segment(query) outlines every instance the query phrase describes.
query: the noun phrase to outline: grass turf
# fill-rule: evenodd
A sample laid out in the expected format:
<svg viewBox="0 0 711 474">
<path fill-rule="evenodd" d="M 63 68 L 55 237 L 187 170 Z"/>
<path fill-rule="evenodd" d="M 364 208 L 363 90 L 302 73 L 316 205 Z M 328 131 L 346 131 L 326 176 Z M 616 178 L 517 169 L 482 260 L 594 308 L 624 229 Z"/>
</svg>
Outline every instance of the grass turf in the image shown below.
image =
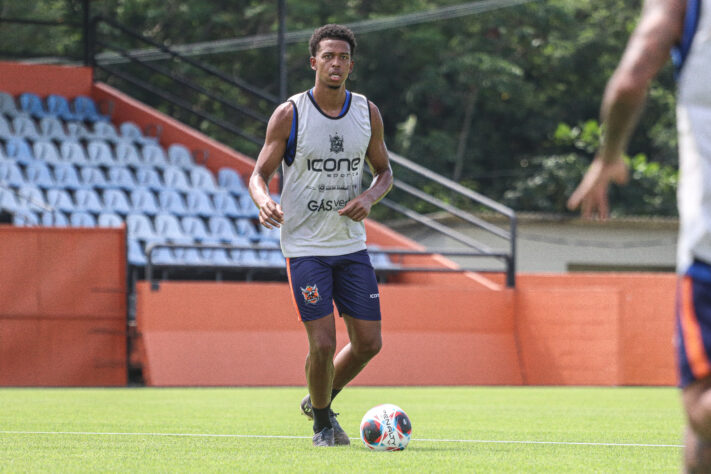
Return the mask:
<svg viewBox="0 0 711 474">
<path fill-rule="evenodd" d="M 397 403 L 412 418 L 413 439 L 403 452 L 370 452 L 354 438 L 351 447 L 312 448 L 310 423 L 297 411 L 305 389 L 277 388 L 0 389 L 0 472 L 114 472 L 118 471 L 165 472 L 459 472 L 679 472 L 683 418 L 676 388 L 452 387 L 355 387 L 344 390 L 335 400 L 333 408 L 341 414 L 338 420 L 352 438 L 358 437 L 360 418 L 369 408 L 380 403 Z"/>
</svg>

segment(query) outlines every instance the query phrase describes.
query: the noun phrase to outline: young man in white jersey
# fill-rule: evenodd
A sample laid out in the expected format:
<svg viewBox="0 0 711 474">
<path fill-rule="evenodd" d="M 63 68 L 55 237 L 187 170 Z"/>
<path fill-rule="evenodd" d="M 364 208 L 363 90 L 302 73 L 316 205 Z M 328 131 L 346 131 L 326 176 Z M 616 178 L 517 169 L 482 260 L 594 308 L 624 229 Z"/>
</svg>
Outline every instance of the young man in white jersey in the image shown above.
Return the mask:
<svg viewBox="0 0 711 474">
<path fill-rule="evenodd" d="M 646 0 L 640 21 L 629 41 L 624 54 L 604 93 L 601 116 L 605 130 L 600 150 L 567 205 L 572 209 L 581 206 L 584 217 L 596 215 L 604 219 L 608 214 L 607 189 L 610 182 L 626 183 L 627 169 L 622 158 L 630 136 L 642 111 L 649 84 L 666 62 L 671 51 L 677 73 L 677 124 L 679 140 L 680 176 L 678 194 L 678 205 L 680 222 L 677 267 L 680 276 L 677 297 L 677 351 L 682 400 L 687 416 L 684 467 L 687 472 L 711 472 L 711 335 L 711 87 L 711 0 Z"/>
<path fill-rule="evenodd" d="M 311 90 L 295 95 L 275 110 L 268 124 L 265 141 L 249 183 L 249 191 L 259 210 L 259 223 L 268 228 L 281 228 L 281 248 L 287 260 L 287 271 L 297 313 L 305 328 L 309 343 L 309 352 L 306 359 L 306 377 L 309 393 L 301 402 L 302 412 L 314 420 L 313 445 L 318 446 L 348 445 L 350 441 L 331 408 L 331 401 L 366 365 L 379 351 L 382 345 L 379 294 L 375 274 L 366 250 L 364 219 L 369 215 L 371 207 L 391 189 L 393 179 L 384 139 L 383 122 L 377 107 L 363 96 L 346 90 L 345 83 L 354 66 L 355 37 L 349 29 L 340 25 L 326 25 L 315 30 L 310 41 L 310 64 L 315 73 L 315 85 Z M 337 355 L 334 302 L 347 327 L 350 342 Z M 283 166 L 284 184 L 280 203 L 275 202 L 268 191 L 268 184 L 279 165 Z M 361 191 L 361 179 L 366 160 L 375 176 L 369 188 Z"/>
</svg>

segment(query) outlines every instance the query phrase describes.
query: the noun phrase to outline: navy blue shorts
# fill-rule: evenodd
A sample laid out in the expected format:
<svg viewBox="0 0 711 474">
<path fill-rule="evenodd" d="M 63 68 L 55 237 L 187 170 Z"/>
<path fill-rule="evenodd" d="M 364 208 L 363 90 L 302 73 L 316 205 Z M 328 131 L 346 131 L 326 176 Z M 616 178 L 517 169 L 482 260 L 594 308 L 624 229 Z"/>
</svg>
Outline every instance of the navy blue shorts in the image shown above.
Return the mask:
<svg viewBox="0 0 711 474">
<path fill-rule="evenodd" d="M 379 292 L 375 273 L 366 249 L 351 254 L 328 257 L 317 256 L 287 258 L 287 271 L 293 298 L 300 321 L 316 320 L 332 313 L 334 301 L 340 315 L 345 314 L 357 319 L 377 321 L 381 319 Z"/>
<path fill-rule="evenodd" d="M 705 263 L 696 261 L 685 275 L 679 279 L 677 299 L 677 351 L 680 376 L 680 384 L 683 388 L 696 380 L 702 379 L 711 375 L 711 360 L 709 356 L 711 352 L 711 266 Z"/>
</svg>

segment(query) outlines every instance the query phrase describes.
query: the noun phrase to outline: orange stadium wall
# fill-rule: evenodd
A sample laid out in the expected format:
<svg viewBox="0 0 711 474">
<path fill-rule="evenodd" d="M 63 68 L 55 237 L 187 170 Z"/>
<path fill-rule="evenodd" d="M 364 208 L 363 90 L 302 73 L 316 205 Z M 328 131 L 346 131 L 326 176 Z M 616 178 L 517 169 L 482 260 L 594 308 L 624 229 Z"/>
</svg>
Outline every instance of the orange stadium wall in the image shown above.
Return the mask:
<svg viewBox="0 0 711 474">
<path fill-rule="evenodd" d="M 125 234 L 123 229 L 26 228 L 0 225 L 0 330 L 0 386 L 124 386 L 127 381 L 126 345 L 126 303 Z"/>
</svg>

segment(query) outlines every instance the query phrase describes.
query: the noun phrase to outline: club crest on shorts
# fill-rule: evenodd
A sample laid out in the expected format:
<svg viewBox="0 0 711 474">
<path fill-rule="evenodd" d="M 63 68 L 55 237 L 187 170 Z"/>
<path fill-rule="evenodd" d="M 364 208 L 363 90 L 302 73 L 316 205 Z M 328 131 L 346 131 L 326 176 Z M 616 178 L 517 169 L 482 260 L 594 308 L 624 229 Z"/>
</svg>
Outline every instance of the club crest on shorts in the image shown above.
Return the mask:
<svg viewBox="0 0 711 474">
<path fill-rule="evenodd" d="M 305 302 L 311 304 L 315 304 L 319 302 L 321 298 L 320 297 L 317 285 L 307 285 L 306 288 L 300 288 L 301 291 L 304 298 Z"/>
<path fill-rule="evenodd" d="M 339 153 L 344 151 L 343 137 L 338 135 L 336 132 L 335 136 L 333 136 L 329 135 L 330 141 L 330 151 L 333 153 Z"/>
</svg>

